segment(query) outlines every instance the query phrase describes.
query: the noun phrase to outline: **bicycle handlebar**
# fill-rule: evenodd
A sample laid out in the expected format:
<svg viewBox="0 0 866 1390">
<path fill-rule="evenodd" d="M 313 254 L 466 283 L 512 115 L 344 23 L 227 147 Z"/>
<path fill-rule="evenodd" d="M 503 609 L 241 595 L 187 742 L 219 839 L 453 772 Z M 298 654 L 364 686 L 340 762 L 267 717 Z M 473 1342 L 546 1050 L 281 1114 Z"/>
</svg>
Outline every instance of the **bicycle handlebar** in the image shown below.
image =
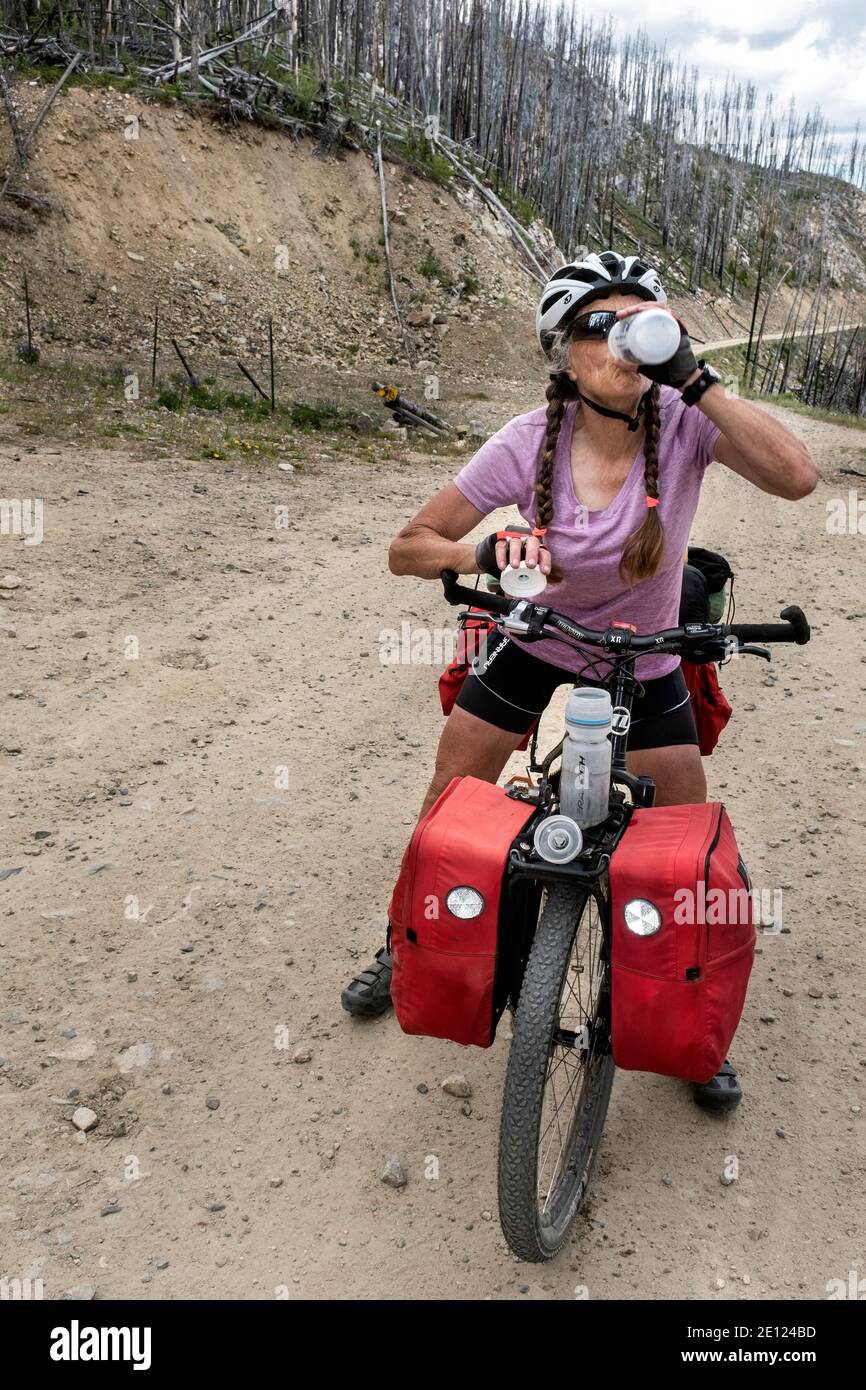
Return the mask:
<svg viewBox="0 0 866 1390">
<path fill-rule="evenodd" d="M 482 589 L 477 590 L 459 584 L 457 572 L 445 569 L 440 574 L 446 600 L 450 605 L 456 605 L 462 602 L 469 602 L 475 607 L 482 607 L 493 613 L 509 613 L 517 600 Z"/>
<path fill-rule="evenodd" d="M 781 611 L 780 616 L 785 621 L 781 624 L 733 624 L 728 630 L 742 642 L 781 641 L 793 642 L 799 645 L 804 645 L 809 642 L 811 635 L 809 624 L 803 611 L 797 605 L 790 605 Z"/>
<path fill-rule="evenodd" d="M 717 625 L 713 624 L 692 624 L 641 636 L 624 629 L 609 629 L 604 632 L 591 630 L 541 604 L 510 598 L 481 589 L 473 589 L 459 583 L 456 571 L 442 570 L 441 575 L 446 600 L 453 606 L 464 602 L 495 614 L 508 615 L 520 604 L 527 623 L 535 619 L 536 628 L 549 627 L 584 645 L 601 647 L 606 650 L 639 654 L 659 650 L 672 644 L 695 649 L 733 637 L 740 643 L 787 642 L 803 645 L 811 639 L 810 626 L 803 612 L 797 605 L 790 605 L 780 612 L 783 623 Z"/>
</svg>

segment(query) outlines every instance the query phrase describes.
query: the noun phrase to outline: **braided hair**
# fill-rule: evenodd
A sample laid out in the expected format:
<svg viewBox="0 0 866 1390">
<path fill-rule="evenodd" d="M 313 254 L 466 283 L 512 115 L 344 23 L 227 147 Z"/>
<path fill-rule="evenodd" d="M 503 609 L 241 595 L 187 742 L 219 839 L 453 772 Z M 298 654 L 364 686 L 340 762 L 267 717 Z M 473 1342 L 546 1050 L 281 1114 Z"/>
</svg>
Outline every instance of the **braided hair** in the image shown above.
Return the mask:
<svg viewBox="0 0 866 1390">
<path fill-rule="evenodd" d="M 552 488 L 553 466 L 559 435 L 566 405 L 569 400 L 577 399 L 577 387 L 564 371 L 551 373 L 546 393 L 547 405 L 545 434 L 540 455 L 535 487 L 536 507 L 535 526 L 541 528 L 549 528 L 553 520 L 553 501 Z M 563 576 L 560 568 L 553 564 L 550 573 L 550 582 L 561 582 Z"/>
<path fill-rule="evenodd" d="M 658 481 L 659 467 L 658 448 L 660 432 L 659 384 L 654 382 L 647 396 L 644 411 L 645 434 L 644 449 L 645 459 L 644 484 L 647 501 L 646 515 L 637 530 L 628 538 L 620 560 L 619 571 L 624 581 L 630 585 L 653 576 L 659 570 L 664 551 L 664 531 L 657 513 L 657 505 L 659 498 Z"/>
<path fill-rule="evenodd" d="M 654 383 L 645 398 L 643 407 L 645 431 L 644 451 L 645 459 L 644 484 L 647 501 L 646 517 L 626 542 L 619 564 L 619 572 L 624 582 L 630 585 L 653 576 L 660 566 L 664 550 L 664 531 L 657 514 L 659 461 L 658 450 L 660 432 L 659 385 Z M 567 403 L 578 398 L 578 387 L 565 370 L 568 364 L 570 343 L 567 333 L 557 333 L 548 351 L 553 367 L 547 389 L 546 429 L 540 453 L 535 487 L 537 528 L 549 528 L 553 520 L 552 476 L 555 453 Z M 561 582 L 563 572 L 553 564 L 550 574 L 550 582 Z"/>
</svg>

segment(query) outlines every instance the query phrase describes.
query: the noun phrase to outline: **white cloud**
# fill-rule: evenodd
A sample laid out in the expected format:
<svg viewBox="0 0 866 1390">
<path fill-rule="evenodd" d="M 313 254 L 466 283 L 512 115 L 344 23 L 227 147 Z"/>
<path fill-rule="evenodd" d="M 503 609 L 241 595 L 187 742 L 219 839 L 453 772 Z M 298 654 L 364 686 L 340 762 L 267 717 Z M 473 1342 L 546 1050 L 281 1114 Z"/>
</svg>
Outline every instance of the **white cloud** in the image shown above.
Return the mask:
<svg viewBox="0 0 866 1390">
<path fill-rule="evenodd" d="M 771 90 L 781 107 L 793 96 L 801 112 L 819 104 L 826 119 L 841 130 L 852 130 L 859 118 L 866 128 L 866 101 L 863 78 L 866 67 L 866 10 L 855 0 L 767 0 L 725 0 L 725 4 L 714 8 L 702 0 L 650 0 L 636 12 L 633 0 L 607 0 L 603 8 L 616 20 L 616 33 L 621 37 L 637 24 L 645 27 L 651 38 L 699 69 L 703 79 L 722 78 L 728 73 L 754 83 L 762 93 Z"/>
</svg>

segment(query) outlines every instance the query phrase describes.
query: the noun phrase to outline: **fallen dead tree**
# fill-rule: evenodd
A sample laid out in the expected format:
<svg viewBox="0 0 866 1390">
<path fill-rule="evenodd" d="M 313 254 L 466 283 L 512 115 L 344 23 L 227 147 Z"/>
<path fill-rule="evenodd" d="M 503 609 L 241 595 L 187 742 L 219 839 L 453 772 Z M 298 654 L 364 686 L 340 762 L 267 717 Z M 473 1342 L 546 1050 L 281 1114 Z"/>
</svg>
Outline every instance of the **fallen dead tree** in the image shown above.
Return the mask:
<svg viewBox="0 0 866 1390">
<path fill-rule="evenodd" d="M 372 387 L 374 392 L 383 402 L 387 409 L 391 411 L 393 420 L 398 424 L 426 430 L 442 437 L 446 437 L 452 433 L 451 428 L 439 417 L 402 394 L 398 388 L 392 384 L 373 382 Z"/>
</svg>

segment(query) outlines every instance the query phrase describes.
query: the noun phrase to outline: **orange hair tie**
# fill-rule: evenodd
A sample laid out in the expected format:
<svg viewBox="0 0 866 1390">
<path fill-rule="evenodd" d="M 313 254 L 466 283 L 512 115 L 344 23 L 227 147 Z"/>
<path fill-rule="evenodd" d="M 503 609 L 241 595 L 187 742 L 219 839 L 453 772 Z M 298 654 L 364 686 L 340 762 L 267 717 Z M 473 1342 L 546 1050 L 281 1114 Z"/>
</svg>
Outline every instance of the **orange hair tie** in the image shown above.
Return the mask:
<svg viewBox="0 0 866 1390">
<path fill-rule="evenodd" d="M 542 528 L 533 528 L 532 535 L 535 537 L 542 538 L 546 534 L 548 527 Z"/>
<path fill-rule="evenodd" d="M 658 506 L 660 498 L 656 497 L 654 498 L 647 495 L 646 500 L 646 506 L 649 508 Z"/>
</svg>

